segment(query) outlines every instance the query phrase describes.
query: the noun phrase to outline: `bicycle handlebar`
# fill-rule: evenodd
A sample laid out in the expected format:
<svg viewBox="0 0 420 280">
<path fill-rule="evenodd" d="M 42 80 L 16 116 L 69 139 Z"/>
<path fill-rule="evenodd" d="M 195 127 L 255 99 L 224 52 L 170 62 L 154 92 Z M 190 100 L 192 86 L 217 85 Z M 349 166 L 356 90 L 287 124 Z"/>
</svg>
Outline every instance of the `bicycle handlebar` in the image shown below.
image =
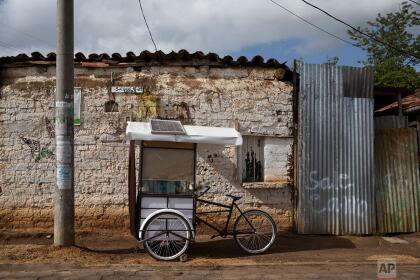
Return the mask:
<svg viewBox="0 0 420 280">
<path fill-rule="evenodd" d="M 197 196 L 197 198 L 201 197 L 202 196 L 210 190 L 210 187 L 206 187 L 206 188 L 202 193 Z"/>
</svg>

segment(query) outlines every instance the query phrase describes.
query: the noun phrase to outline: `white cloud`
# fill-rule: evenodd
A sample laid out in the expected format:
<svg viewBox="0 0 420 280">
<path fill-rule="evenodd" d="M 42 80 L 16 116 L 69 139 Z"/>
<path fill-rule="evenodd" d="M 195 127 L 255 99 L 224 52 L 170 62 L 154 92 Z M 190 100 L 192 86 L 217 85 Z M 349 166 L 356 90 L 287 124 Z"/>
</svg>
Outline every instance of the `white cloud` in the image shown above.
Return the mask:
<svg viewBox="0 0 420 280">
<path fill-rule="evenodd" d="M 143 0 L 143 6 L 158 48 L 166 52 L 173 50 L 186 49 L 190 51 L 202 50 L 206 52 L 210 51 L 222 54 L 258 44 L 270 43 L 288 39 L 303 39 L 303 43 L 296 47 L 297 52 L 303 54 L 319 52 L 335 48 L 340 42 L 302 22 L 267 0 Z M 138 54 L 143 49 L 154 50 L 142 18 L 137 0 L 75 0 L 75 50 L 87 53 L 94 52 L 122 52 L 133 51 Z M 4 55 L 15 54 L 19 51 L 29 52 L 37 50 L 46 53 L 55 49 L 55 0 L 0 0 L 0 56 Z M 374 18 L 378 12 L 388 12 L 396 9 L 401 0 L 311 0 L 315 4 L 321 6 L 335 15 L 355 25 L 361 25 L 368 20 Z M 281 4 L 310 21 L 342 37 L 346 37 L 346 28 L 300 1 L 276 0 Z"/>
</svg>

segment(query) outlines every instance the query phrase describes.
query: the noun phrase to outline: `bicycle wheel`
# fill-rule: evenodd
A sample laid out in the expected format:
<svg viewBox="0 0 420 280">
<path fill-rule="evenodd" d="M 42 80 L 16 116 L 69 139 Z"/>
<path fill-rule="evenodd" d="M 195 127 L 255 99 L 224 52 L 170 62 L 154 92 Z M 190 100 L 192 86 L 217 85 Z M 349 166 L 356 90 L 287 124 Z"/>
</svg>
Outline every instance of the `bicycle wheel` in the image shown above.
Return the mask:
<svg viewBox="0 0 420 280">
<path fill-rule="evenodd" d="M 241 249 L 248 253 L 252 254 L 256 254 L 261 253 L 267 250 L 274 243 L 277 233 L 276 226 L 271 216 L 265 212 L 258 210 L 249 210 L 244 212 L 239 216 L 234 225 L 234 239 Z"/>
<path fill-rule="evenodd" d="M 154 258 L 158 260 L 166 260 L 166 261 L 175 259 L 183 254 L 187 249 L 190 243 L 191 235 L 192 237 L 191 229 L 186 219 L 177 213 L 167 212 L 163 212 L 157 214 L 150 219 L 144 227 L 142 237 L 144 247 L 149 254 Z"/>
</svg>

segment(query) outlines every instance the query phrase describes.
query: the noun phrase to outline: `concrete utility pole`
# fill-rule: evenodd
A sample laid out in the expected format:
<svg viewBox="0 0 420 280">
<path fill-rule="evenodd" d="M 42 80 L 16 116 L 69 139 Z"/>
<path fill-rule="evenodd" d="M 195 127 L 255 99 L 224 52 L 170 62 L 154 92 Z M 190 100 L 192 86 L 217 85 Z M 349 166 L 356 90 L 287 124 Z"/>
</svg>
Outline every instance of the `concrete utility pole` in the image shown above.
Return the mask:
<svg viewBox="0 0 420 280">
<path fill-rule="evenodd" d="M 56 30 L 57 38 L 56 77 L 55 116 L 56 158 L 56 178 L 54 216 L 54 245 L 59 246 L 69 246 L 74 245 L 74 145 L 73 112 L 74 102 L 73 98 L 74 88 L 74 66 L 73 62 L 74 52 L 74 0 L 57 0 L 57 26 Z"/>
</svg>

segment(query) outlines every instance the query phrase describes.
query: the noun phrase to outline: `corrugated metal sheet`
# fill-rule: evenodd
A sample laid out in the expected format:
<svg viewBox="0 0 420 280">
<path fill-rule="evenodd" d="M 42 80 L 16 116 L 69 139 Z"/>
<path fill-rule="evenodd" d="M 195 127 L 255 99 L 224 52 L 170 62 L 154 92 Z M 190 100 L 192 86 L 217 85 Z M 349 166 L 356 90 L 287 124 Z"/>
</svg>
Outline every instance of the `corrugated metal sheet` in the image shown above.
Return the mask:
<svg viewBox="0 0 420 280">
<path fill-rule="evenodd" d="M 407 116 L 389 115 L 390 116 L 385 116 L 375 117 L 374 120 L 374 128 L 377 129 L 399 128 L 407 128 L 408 126 L 408 118 Z"/>
<path fill-rule="evenodd" d="M 417 131 L 413 128 L 406 128 L 402 129 L 383 129 L 375 131 L 375 173 L 376 199 L 378 226 L 378 232 L 414 232 L 420 230 L 420 190 L 419 167 L 417 161 Z"/>
<path fill-rule="evenodd" d="M 373 98 L 373 91 L 374 85 L 373 80 L 374 76 L 372 69 L 368 67 L 363 68 L 359 68 L 344 66 L 340 67 L 342 72 L 343 94 L 346 97 L 354 97 L 369 98 Z"/>
<path fill-rule="evenodd" d="M 375 231 L 376 221 L 375 216 L 373 171 L 373 98 L 359 98 L 373 96 L 373 78 L 372 69 L 365 69 L 349 67 L 337 67 L 329 65 L 321 65 L 301 64 L 299 67 L 300 79 L 299 109 L 298 158 L 298 212 L 297 221 L 299 233 L 328 234 L 368 234 Z M 356 97 L 344 97 L 344 81 L 347 81 L 347 95 Z M 348 82 L 352 80 L 358 85 L 354 85 Z"/>
</svg>

